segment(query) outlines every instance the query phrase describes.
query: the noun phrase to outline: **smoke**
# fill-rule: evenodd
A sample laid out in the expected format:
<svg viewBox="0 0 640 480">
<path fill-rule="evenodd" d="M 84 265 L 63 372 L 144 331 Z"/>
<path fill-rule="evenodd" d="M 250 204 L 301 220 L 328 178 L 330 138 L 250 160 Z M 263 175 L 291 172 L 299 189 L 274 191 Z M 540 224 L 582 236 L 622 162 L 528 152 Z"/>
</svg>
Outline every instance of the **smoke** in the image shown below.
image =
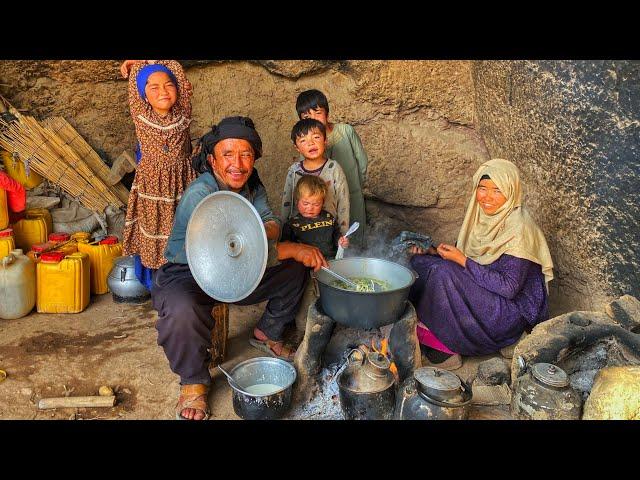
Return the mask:
<svg viewBox="0 0 640 480">
<path fill-rule="evenodd" d="M 345 252 L 345 256 L 354 257 L 352 256 L 386 259 L 401 264 L 408 267 L 411 256 L 409 252 L 409 247 L 415 245 L 426 249 L 433 243 L 431 238 L 428 234 L 404 230 L 399 232 L 374 230 L 368 227 L 366 238 L 366 248 L 350 248 Z"/>
</svg>

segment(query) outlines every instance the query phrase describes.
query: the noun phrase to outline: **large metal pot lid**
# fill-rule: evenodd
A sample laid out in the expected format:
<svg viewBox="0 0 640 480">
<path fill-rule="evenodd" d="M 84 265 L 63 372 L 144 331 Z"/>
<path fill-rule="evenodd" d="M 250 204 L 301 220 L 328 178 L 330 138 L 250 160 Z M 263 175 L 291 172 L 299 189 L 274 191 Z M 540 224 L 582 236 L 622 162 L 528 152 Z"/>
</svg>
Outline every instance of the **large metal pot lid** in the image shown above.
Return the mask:
<svg viewBox="0 0 640 480">
<path fill-rule="evenodd" d="M 258 286 L 263 276 L 267 264 L 268 248 L 266 233 L 261 217 L 251 203 L 239 194 L 229 191 L 219 191 L 205 197 L 195 208 L 188 223 L 185 241 L 187 259 L 192 275 L 203 291 L 216 300 L 227 303 L 237 302 L 249 296 Z"/>
<path fill-rule="evenodd" d="M 414 374 L 414 378 L 420 386 L 430 389 L 445 392 L 454 392 L 461 389 L 461 381 L 458 376 L 448 371 L 434 367 L 422 367 L 415 370 Z"/>
<path fill-rule="evenodd" d="M 570 384 L 567 374 L 561 368 L 549 363 L 535 363 L 532 368 L 532 375 L 538 380 L 547 385 L 557 387 L 564 387 Z"/>
</svg>

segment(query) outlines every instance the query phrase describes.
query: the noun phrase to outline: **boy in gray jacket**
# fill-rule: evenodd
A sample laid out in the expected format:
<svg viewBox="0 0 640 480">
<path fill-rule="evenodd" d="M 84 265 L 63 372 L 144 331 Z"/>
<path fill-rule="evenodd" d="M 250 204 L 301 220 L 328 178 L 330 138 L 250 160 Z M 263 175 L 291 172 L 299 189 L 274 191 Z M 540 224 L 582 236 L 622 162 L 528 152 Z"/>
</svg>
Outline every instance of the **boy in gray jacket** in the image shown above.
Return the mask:
<svg viewBox="0 0 640 480">
<path fill-rule="evenodd" d="M 282 202 L 281 216 L 283 225 L 291 218 L 299 214 L 294 195 L 295 186 L 303 175 L 311 175 L 316 176 L 323 180 L 327 186 L 327 192 L 324 202 L 323 209 L 333 215 L 337 222 L 341 235 L 345 234 L 349 227 L 349 213 L 350 209 L 348 184 L 344 172 L 338 163 L 325 157 L 326 137 L 326 129 L 322 123 L 313 119 L 303 119 L 296 123 L 292 129 L 291 138 L 298 152 L 303 156 L 303 160 L 295 163 L 289 168 L 285 183 Z"/>
</svg>

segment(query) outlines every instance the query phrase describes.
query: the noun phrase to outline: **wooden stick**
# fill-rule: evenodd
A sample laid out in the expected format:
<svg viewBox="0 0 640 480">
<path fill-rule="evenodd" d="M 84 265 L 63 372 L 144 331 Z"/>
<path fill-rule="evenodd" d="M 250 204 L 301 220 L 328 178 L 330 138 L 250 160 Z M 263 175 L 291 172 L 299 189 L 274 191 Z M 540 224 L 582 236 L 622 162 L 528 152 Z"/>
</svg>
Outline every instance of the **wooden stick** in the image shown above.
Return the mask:
<svg viewBox="0 0 640 480">
<path fill-rule="evenodd" d="M 115 396 L 80 396 L 76 397 L 62 397 L 44 398 L 39 401 L 38 406 L 39 409 L 70 408 L 82 408 L 105 407 L 113 407 L 115 404 Z"/>
</svg>

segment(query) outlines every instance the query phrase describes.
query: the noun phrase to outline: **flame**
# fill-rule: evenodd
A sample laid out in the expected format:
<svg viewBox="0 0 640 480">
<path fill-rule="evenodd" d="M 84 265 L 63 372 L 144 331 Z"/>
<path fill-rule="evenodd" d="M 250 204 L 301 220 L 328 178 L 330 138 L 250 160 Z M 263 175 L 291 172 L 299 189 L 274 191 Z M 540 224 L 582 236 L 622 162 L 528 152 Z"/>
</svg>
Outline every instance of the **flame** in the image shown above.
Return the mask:
<svg viewBox="0 0 640 480">
<path fill-rule="evenodd" d="M 374 351 L 380 354 L 387 356 L 388 346 L 388 340 L 386 339 L 382 339 L 380 345 L 380 349 L 376 348 L 375 341 L 373 338 L 371 341 L 371 346 Z"/>
<path fill-rule="evenodd" d="M 387 353 L 389 349 L 388 346 L 388 339 L 385 338 L 380 341 L 380 349 L 377 348 L 374 339 L 371 340 L 371 344 L 372 350 L 380 354 L 381 354 L 390 359 L 390 357 Z M 394 376 L 398 377 L 398 370 L 394 362 L 391 362 L 390 369 Z"/>
</svg>

